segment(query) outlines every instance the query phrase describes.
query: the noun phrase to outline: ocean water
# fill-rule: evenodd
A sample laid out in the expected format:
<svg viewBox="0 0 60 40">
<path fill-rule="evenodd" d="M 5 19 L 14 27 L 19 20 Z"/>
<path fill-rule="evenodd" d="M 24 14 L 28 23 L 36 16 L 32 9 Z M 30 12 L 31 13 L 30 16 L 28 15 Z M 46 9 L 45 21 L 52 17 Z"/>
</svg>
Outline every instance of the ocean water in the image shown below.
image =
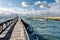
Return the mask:
<svg viewBox="0 0 60 40">
<path fill-rule="evenodd" d="M 35 29 L 33 30 L 39 31 L 37 32 L 36 33 L 40 32 L 39 33 L 39 35 L 40 35 L 44 38 L 48 40 L 60 40 L 60 21 L 49 20 L 46 22 L 47 21 L 40 20 L 36 18 L 21 18 L 32 27 Z"/>
<path fill-rule="evenodd" d="M 1 23 L 10 19 L 13 19 L 9 17 L 10 18 L 2 18 L 0 19 L 0 23 Z"/>
<path fill-rule="evenodd" d="M 16 17 L 16 15 L 0 15 L 0 23 L 1 23 L 8 20 Z"/>
</svg>

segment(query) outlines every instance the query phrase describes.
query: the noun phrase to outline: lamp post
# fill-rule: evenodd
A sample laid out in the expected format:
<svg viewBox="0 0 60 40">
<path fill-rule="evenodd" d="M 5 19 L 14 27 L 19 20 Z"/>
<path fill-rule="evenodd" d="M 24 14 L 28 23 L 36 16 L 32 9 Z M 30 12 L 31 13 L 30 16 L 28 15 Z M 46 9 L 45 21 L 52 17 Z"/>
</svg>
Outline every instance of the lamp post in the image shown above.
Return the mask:
<svg viewBox="0 0 60 40">
<path fill-rule="evenodd" d="M 40 5 L 41 10 L 41 14 L 43 12 L 42 9 L 45 9 L 46 11 L 46 15 L 44 19 L 47 21 L 47 10 L 46 9 L 51 7 Z"/>
</svg>

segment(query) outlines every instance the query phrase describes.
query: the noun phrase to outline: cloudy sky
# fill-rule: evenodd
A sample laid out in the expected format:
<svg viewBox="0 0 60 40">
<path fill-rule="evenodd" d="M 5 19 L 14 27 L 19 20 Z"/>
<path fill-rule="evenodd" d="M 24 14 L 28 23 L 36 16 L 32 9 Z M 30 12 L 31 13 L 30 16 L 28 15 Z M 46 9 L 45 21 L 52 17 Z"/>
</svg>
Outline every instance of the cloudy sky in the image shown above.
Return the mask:
<svg viewBox="0 0 60 40">
<path fill-rule="evenodd" d="M 0 12 L 3 11 L 7 11 L 14 12 L 18 13 L 16 12 L 23 13 L 29 13 L 34 12 L 32 13 L 40 14 L 42 10 L 42 13 L 48 13 L 49 15 L 52 14 L 60 14 L 60 0 L 0 0 Z"/>
</svg>

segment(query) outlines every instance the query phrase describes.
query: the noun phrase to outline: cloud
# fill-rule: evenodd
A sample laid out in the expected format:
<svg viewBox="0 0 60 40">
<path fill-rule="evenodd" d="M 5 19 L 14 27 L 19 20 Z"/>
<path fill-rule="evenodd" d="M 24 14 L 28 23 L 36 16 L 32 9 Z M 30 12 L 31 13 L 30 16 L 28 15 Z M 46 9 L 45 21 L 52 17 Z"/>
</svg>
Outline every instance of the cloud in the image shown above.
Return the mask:
<svg viewBox="0 0 60 40">
<path fill-rule="evenodd" d="M 16 11 L 12 8 L 0 8 L 0 14 L 7 14 L 14 13 Z"/>
<path fill-rule="evenodd" d="M 0 2 L 0 6 L 2 4 L 1 0 Z"/>
<path fill-rule="evenodd" d="M 53 6 L 47 10 L 49 11 L 47 12 L 50 12 L 54 14 L 54 13 L 59 14 L 60 14 L 60 5 L 55 5 L 53 8 Z"/>
<path fill-rule="evenodd" d="M 35 2 L 36 7 L 38 4 L 39 6 L 42 10 L 36 10 L 32 9 L 31 11 L 26 12 L 26 14 L 35 15 L 39 15 L 40 13 L 40 15 L 44 14 L 48 16 L 48 13 L 51 17 L 52 14 L 52 16 L 56 15 L 60 15 L 60 0 L 56 0 L 56 2 L 52 3 L 48 3 L 48 5 L 46 7 L 47 2 L 46 1 L 40 2 L 41 1 Z M 33 10 L 33 11 L 32 12 L 32 10 Z"/>
<path fill-rule="evenodd" d="M 55 0 L 56 2 L 60 2 L 60 0 Z"/>
<path fill-rule="evenodd" d="M 12 13 L 23 14 L 27 11 L 29 10 L 17 7 L 13 7 L 11 8 L 0 8 L 0 14 L 6 12 Z"/>
<path fill-rule="evenodd" d="M 45 5 L 47 4 L 47 1 L 44 1 L 40 4 Z"/>
<path fill-rule="evenodd" d="M 22 6 L 25 7 L 29 7 L 29 4 L 26 2 L 22 2 Z"/>
<path fill-rule="evenodd" d="M 53 3 L 49 3 L 48 6 L 51 7 L 46 9 L 48 10 L 46 10 L 48 14 L 53 15 L 57 15 L 55 16 L 60 15 L 60 1 L 59 0 L 55 0 L 57 1 Z"/>
<path fill-rule="evenodd" d="M 32 11 L 36 10 L 34 9 L 30 10 Z"/>
<path fill-rule="evenodd" d="M 42 1 L 39 1 L 35 2 L 35 5 L 46 5 L 48 3 L 46 1 L 40 2 Z"/>
<path fill-rule="evenodd" d="M 46 6 L 42 5 L 40 5 L 40 8 L 43 9 L 48 8 Z"/>
<path fill-rule="evenodd" d="M 59 15 L 60 17 L 60 0 L 59 1 L 57 0 L 56 2 L 52 3 L 48 3 L 48 5 L 47 6 L 43 5 L 40 5 L 39 3 L 39 5 L 42 10 L 35 10 L 33 11 L 33 15 L 36 14 L 34 15 L 39 14 L 41 14 L 39 15 L 45 14 L 46 17 L 46 15 L 49 16 L 58 16 Z"/>
<path fill-rule="evenodd" d="M 10 3 L 7 5 L 11 6 L 13 4 Z"/>
<path fill-rule="evenodd" d="M 35 5 L 40 5 L 41 3 L 42 2 L 39 1 L 35 2 Z"/>
<path fill-rule="evenodd" d="M 40 2 L 42 1 L 40 1 L 36 1 L 38 2 L 35 2 L 36 7 L 38 4 L 38 7 L 42 8 L 40 9 L 49 8 L 46 6 L 47 2 L 45 1 Z"/>
<path fill-rule="evenodd" d="M 0 8 L 0 11 L 2 13 L 3 11 L 8 11 L 8 12 L 18 13 L 18 14 L 31 14 L 31 15 L 36 15 L 36 14 L 39 15 L 39 14 L 42 15 L 42 14 L 51 14 L 51 15 L 53 14 L 54 16 L 56 14 L 59 15 L 60 14 L 60 2 L 57 1 L 53 3 L 49 3 L 48 6 L 51 7 L 49 8 L 47 6 L 44 5 L 48 3 L 46 1 L 40 2 L 39 1 L 38 2 L 35 2 L 35 4 L 34 5 L 36 5 L 36 6 L 39 5 L 40 8 L 44 10 L 36 10 L 33 7 L 32 10 L 24 9 L 23 8 L 15 7 L 14 8 Z M 23 7 L 29 7 L 30 6 L 29 3 L 26 2 L 22 2 L 22 5 Z M 2 12 L 1 11 L 2 11 Z M 42 12 L 42 13 L 41 13 Z"/>
</svg>

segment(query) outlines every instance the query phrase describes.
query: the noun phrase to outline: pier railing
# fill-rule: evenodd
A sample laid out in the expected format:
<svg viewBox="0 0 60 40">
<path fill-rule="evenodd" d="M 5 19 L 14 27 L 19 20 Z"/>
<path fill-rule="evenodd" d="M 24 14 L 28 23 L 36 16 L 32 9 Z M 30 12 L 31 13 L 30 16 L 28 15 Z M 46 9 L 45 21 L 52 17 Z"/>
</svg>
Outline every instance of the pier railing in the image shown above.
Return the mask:
<svg viewBox="0 0 60 40">
<path fill-rule="evenodd" d="M 18 17 L 12 19 L 10 19 L 1 23 L 0 24 L 0 34 L 6 29 L 13 23 L 16 23 L 18 21 Z"/>
</svg>

